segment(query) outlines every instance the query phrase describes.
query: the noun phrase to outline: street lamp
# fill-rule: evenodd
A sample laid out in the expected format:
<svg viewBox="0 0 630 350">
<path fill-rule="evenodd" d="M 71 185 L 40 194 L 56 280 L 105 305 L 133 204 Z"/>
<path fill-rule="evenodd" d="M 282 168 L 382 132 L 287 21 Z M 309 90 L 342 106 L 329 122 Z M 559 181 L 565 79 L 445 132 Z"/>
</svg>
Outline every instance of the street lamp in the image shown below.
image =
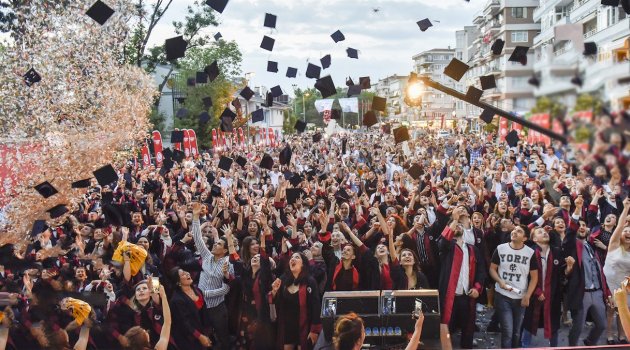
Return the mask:
<svg viewBox="0 0 630 350">
<path fill-rule="evenodd" d="M 303 101 L 303 121 L 306 122 L 306 118 L 304 117 L 306 117 L 305 104 L 305 95 L 306 97 L 310 96 L 310 94 L 306 92 L 304 92 L 302 97 Z"/>
</svg>

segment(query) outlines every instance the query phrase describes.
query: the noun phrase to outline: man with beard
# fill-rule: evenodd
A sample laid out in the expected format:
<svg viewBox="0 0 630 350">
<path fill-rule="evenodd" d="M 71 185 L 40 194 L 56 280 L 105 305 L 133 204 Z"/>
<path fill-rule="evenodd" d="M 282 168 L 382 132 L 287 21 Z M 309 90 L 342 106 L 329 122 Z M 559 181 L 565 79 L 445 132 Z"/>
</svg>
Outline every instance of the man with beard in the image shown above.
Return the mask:
<svg viewBox="0 0 630 350">
<path fill-rule="evenodd" d="M 443 231 L 439 243 L 439 247 L 442 269 L 440 273 L 439 290 L 445 292 L 440 294 L 440 301 L 442 313 L 441 323 L 448 325 L 451 331 L 461 327 L 462 332 L 460 344 L 462 348 L 472 348 L 476 316 L 476 300 L 482 292 L 485 273 L 480 251 L 472 244 L 467 243 L 464 238 L 464 228 L 460 221 L 467 213 L 464 207 L 455 207 L 452 213 L 452 221 Z"/>
<path fill-rule="evenodd" d="M 534 257 L 540 269 L 539 279 L 530 304 L 526 309 L 523 324 L 522 342 L 522 347 L 530 347 L 532 336 L 535 336 L 541 324 L 544 328 L 544 337 L 549 340 L 549 345 L 555 348 L 558 344 L 558 331 L 560 324 L 562 291 L 563 283 L 565 276 L 565 267 L 570 263 L 572 268 L 573 262 L 571 258 L 564 258 L 560 248 L 558 247 L 550 247 L 550 236 L 544 228 L 539 227 L 533 230 L 532 239 L 535 244 L 534 249 Z"/>
</svg>

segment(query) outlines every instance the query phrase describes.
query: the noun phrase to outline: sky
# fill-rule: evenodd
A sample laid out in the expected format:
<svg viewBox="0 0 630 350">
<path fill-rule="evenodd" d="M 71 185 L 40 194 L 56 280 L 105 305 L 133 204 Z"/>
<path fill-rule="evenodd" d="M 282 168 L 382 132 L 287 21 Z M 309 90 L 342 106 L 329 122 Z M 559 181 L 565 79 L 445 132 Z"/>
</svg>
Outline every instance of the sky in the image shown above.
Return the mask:
<svg viewBox="0 0 630 350">
<path fill-rule="evenodd" d="M 327 69 L 322 71 L 321 76 L 330 75 L 337 86 L 345 86 L 345 80 L 349 75 L 357 83 L 360 76 L 370 76 L 373 85 L 380 79 L 394 74 L 407 75 L 413 68 L 412 56 L 426 50 L 455 46 L 455 31 L 462 30 L 465 25 L 471 25 L 475 15 L 481 12 L 486 0 L 364 0 L 230 0 L 222 14 L 215 12 L 220 22 L 219 26 L 208 31 L 212 34 L 220 32 L 225 40 L 236 40 L 243 54 L 242 73 L 251 73 L 249 87 L 263 86 L 270 88 L 279 84 L 286 94 L 293 95 L 293 84 L 302 89 L 314 87 L 315 80 L 306 78 L 305 73 L 308 62 L 321 66 L 320 58 L 329 53 L 332 58 L 332 65 Z M 149 42 L 149 46 L 162 44 L 165 39 L 175 36 L 172 24 L 173 20 L 183 20 L 188 5 L 192 4 L 194 0 L 175 0 L 156 28 Z M 259 47 L 264 34 L 277 40 L 271 53 Z M 265 13 L 270 13 L 278 16 L 275 30 L 263 26 Z M 415 22 L 428 17 L 434 26 L 422 33 Z M 329 36 L 339 28 L 347 39 L 336 44 Z M 267 60 L 278 61 L 279 73 L 266 72 Z M 359 50 L 359 59 L 350 59 L 345 53 L 348 46 Z M 289 66 L 298 68 L 298 78 L 286 78 L 286 70 Z"/>
</svg>

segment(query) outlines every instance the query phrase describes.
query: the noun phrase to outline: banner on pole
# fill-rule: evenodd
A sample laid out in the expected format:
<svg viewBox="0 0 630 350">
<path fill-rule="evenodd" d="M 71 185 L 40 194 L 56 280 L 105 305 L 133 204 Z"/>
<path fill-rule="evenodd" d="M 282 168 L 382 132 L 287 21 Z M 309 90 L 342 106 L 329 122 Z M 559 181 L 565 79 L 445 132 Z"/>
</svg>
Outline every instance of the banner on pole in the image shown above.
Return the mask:
<svg viewBox="0 0 630 350">
<path fill-rule="evenodd" d="M 163 149 L 162 138 L 160 132 L 156 130 L 152 132 L 152 136 L 156 161 L 156 166 L 161 167 L 163 162 L 163 155 L 162 151 Z"/>
</svg>

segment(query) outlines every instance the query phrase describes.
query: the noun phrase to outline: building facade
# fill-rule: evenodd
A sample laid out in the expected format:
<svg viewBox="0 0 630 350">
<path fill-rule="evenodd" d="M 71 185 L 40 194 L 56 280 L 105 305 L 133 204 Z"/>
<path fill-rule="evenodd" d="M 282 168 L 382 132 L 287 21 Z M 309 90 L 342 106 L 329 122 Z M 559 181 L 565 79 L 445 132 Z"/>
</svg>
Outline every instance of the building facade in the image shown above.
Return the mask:
<svg viewBox="0 0 630 350">
<path fill-rule="evenodd" d="M 395 74 L 379 80 L 375 87 L 376 95 L 387 99 L 385 115 L 392 119 L 397 119 L 401 121 L 413 121 L 415 116 L 413 110 L 404 103 L 404 93 L 407 85 L 408 77 Z"/>
<path fill-rule="evenodd" d="M 253 123 L 250 118 L 247 123 L 249 127 L 272 129 L 277 139 L 281 139 L 283 134 L 283 127 L 285 112 L 291 110 L 291 100 L 290 102 L 287 95 L 280 96 L 273 101 L 273 106 L 268 107 L 264 106 L 265 102 L 265 97 L 268 91 L 265 87 L 256 87 L 252 89 L 255 93 L 249 101 L 245 100 L 240 94 L 240 90 L 235 93 L 234 97 L 239 99 L 244 115 L 249 115 L 253 112 L 259 109 L 263 109 L 264 120 Z"/>
<path fill-rule="evenodd" d="M 428 77 L 435 81 L 452 88 L 456 88 L 456 82 L 444 74 L 444 69 L 454 57 L 456 49 L 446 48 L 437 48 L 422 52 L 412 57 L 414 64 L 414 71 L 419 75 L 423 75 Z M 456 119 L 456 99 L 446 94 L 428 87 L 424 92 L 422 98 L 422 107 L 418 115 L 419 120 L 442 120 L 440 119 L 451 120 Z"/>
</svg>

